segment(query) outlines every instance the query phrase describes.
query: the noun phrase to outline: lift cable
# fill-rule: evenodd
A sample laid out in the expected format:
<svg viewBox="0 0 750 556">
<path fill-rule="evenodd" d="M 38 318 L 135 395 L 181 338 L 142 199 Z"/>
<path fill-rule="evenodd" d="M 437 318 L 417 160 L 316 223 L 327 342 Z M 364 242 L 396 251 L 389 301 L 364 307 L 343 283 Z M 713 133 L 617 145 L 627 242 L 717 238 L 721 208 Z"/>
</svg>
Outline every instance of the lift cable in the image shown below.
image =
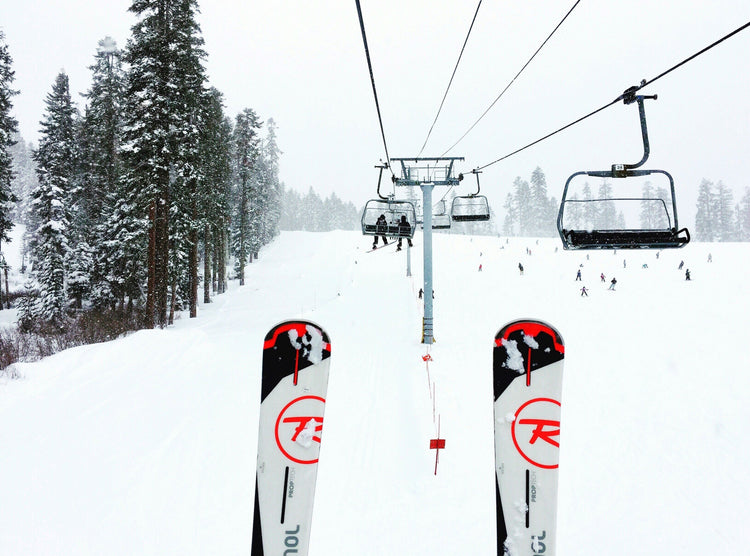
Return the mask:
<svg viewBox="0 0 750 556">
<path fill-rule="evenodd" d="M 457 61 L 447 87 L 438 109 L 437 113 L 428 132 L 427 136 L 417 156 L 420 157 L 424 150 L 440 114 L 454 78 L 466 46 L 467 44 L 483 0 L 479 0 L 476 10 L 469 29 L 462 47 Z"/>
<path fill-rule="evenodd" d="M 360 2 L 359 0 L 355 0 L 358 14 L 362 37 L 370 76 L 374 97 L 378 117 L 386 158 L 386 165 L 390 170 L 390 157 L 388 151 L 380 108 L 378 98 L 370 55 L 366 36 L 365 29 Z M 395 177 L 392 170 L 391 168 L 391 174 Z"/>
<path fill-rule="evenodd" d="M 643 80 L 640 85 L 631 87 L 622 94 L 612 101 L 597 109 L 558 129 L 516 150 L 489 163 L 477 168 L 477 170 L 482 170 L 490 166 L 502 161 L 531 147 L 569 128 L 627 98 L 631 98 L 638 91 L 651 84 L 704 53 L 728 39 L 749 27 L 750 27 L 750 21 L 740 27 L 670 68 L 650 80 Z"/>
<path fill-rule="evenodd" d="M 444 156 L 460 143 L 488 113 L 511 86 L 551 38 L 581 1 L 577 0 L 567 13 L 529 59 L 489 106 L 461 137 L 440 156 Z"/>
</svg>

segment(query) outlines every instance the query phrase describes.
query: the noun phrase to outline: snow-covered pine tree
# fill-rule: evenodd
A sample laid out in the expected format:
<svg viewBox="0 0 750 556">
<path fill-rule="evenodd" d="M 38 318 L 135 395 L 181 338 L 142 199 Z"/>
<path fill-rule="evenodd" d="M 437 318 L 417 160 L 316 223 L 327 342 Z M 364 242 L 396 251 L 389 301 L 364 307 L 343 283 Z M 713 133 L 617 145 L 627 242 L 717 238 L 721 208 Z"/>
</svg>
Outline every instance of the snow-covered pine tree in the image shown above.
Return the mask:
<svg viewBox="0 0 750 556">
<path fill-rule="evenodd" d="M 81 184 L 75 219 L 72 223 L 78 237 L 75 260 L 82 283 L 81 294 L 85 294 L 97 308 L 114 308 L 118 299 L 118 288 L 115 284 L 125 279 L 116 272 L 114 253 L 118 247 L 113 232 L 118 229 L 118 223 L 112 221 L 116 208 L 125 200 L 120 198 L 120 184 L 121 166 L 119 153 L 122 130 L 122 108 L 125 78 L 121 60 L 122 52 L 110 36 L 99 41 L 94 63 L 89 68 L 92 73 L 91 87 L 83 96 L 87 102 L 82 119 L 79 147 L 81 154 Z"/>
<path fill-rule="evenodd" d="M 574 201 L 572 202 L 566 202 L 564 210 L 564 219 L 563 226 L 567 229 L 582 229 L 584 220 L 583 212 L 584 210 L 583 203 L 577 202 L 579 198 L 577 193 L 574 193 L 568 197 L 568 201 Z"/>
<path fill-rule="evenodd" d="M 12 58 L 7 47 L 2 29 L 0 31 L 0 242 L 6 242 L 10 240 L 9 233 L 13 226 L 12 218 L 13 206 L 16 198 L 12 191 L 11 185 L 14 177 L 12 158 L 9 149 L 16 143 L 15 135 L 18 130 L 18 121 L 11 115 L 12 105 L 12 97 L 19 93 L 11 88 L 14 80 L 14 72 L 12 68 Z"/>
<path fill-rule="evenodd" d="M 503 224 L 503 234 L 510 236 L 515 235 L 515 226 L 517 222 L 518 215 L 514 203 L 513 195 L 509 192 L 506 196 L 505 202 L 503 206 L 505 210 L 505 216 Z"/>
<path fill-rule="evenodd" d="M 745 187 L 744 194 L 740 202 L 737 207 L 738 241 L 750 241 L 750 187 Z"/>
<path fill-rule="evenodd" d="M 699 187 L 698 197 L 696 205 L 695 230 L 695 241 L 709 242 L 714 241 L 717 236 L 717 232 L 715 226 L 715 205 L 713 189 L 713 183 L 704 178 Z"/>
<path fill-rule="evenodd" d="M 200 204 L 199 185 L 204 173 L 200 143 L 202 134 L 205 98 L 208 93 L 206 86 L 207 79 L 204 64 L 206 53 L 203 48 L 204 43 L 196 17 L 198 6 L 196 0 L 179 0 L 172 24 L 174 39 L 173 53 L 174 63 L 172 110 L 172 118 L 176 176 L 173 201 L 173 212 L 170 216 L 170 283 L 172 294 L 169 323 L 172 323 L 175 306 L 176 283 L 184 284 L 184 295 L 187 299 L 191 319 L 197 316 L 198 281 L 198 249 L 200 225 Z M 181 265 L 183 258 L 187 264 Z"/>
<path fill-rule="evenodd" d="M 36 165 L 33 159 L 33 146 L 22 138 L 19 133 L 15 133 L 13 139 L 16 143 L 8 149 L 12 157 L 13 170 L 13 178 L 11 184 L 11 188 L 13 195 L 17 198 L 12 215 L 13 222 L 20 224 L 27 224 L 31 192 L 38 186 L 38 178 L 36 172 Z"/>
<path fill-rule="evenodd" d="M 530 186 L 528 182 L 519 176 L 514 181 L 514 205 L 517 215 L 517 220 L 519 227 L 518 234 L 523 237 L 528 237 L 531 235 L 535 225 L 534 221 L 535 215 L 532 202 L 532 195 Z"/>
<path fill-rule="evenodd" d="M 643 185 L 641 191 L 642 199 L 640 203 L 640 211 L 639 215 L 640 225 L 642 229 L 655 229 L 660 222 L 660 206 L 655 202 L 651 200 L 655 198 L 655 191 L 651 181 L 647 181 Z"/>
<path fill-rule="evenodd" d="M 203 43 L 196 20 L 197 4 L 195 0 L 134 0 L 129 10 L 138 18 L 127 46 L 124 59 L 129 65 L 124 113 L 123 158 L 126 167 L 125 182 L 136 211 L 147 219 L 147 268 L 148 275 L 145 313 L 146 327 L 165 326 L 168 322 L 168 303 L 170 289 L 174 308 L 176 286 L 187 281 L 185 276 L 170 276 L 170 271 L 188 274 L 184 256 L 190 249 L 193 227 L 193 211 L 189 191 L 197 186 L 198 137 L 200 132 L 200 109 L 205 79 Z"/>
<path fill-rule="evenodd" d="M 301 225 L 300 218 L 302 201 L 301 196 L 296 190 L 287 188 L 282 184 L 281 187 L 281 213 L 279 226 L 283 230 L 301 230 Z"/>
<path fill-rule="evenodd" d="M 247 108 L 237 115 L 234 131 L 235 217 L 232 223 L 232 252 L 236 259 L 235 268 L 235 273 L 241 285 L 244 285 L 244 270 L 249 258 L 252 254 L 252 203 L 254 194 L 253 189 L 255 182 L 256 163 L 260 153 L 259 149 L 260 141 L 258 133 L 262 123 L 253 109 Z"/>
<path fill-rule="evenodd" d="M 281 185 L 279 177 L 279 163 L 281 152 L 277 142 L 276 125 L 274 118 L 268 118 L 266 125 L 266 137 L 262 144 L 262 155 L 264 170 L 265 191 L 267 196 L 264 217 L 262 244 L 265 245 L 279 234 L 279 223 L 281 216 Z"/>
<path fill-rule="evenodd" d="M 714 197 L 715 207 L 713 212 L 716 219 L 717 240 L 722 242 L 735 241 L 735 232 L 736 226 L 734 218 L 735 218 L 734 203 L 732 190 L 720 180 L 716 184 L 716 191 Z"/>
<path fill-rule="evenodd" d="M 599 207 L 597 202 L 583 202 L 583 206 L 582 217 L 584 229 L 594 229 L 599 221 Z M 590 184 L 586 181 L 583 186 L 582 193 L 584 201 L 590 200 L 593 198 Z"/>
<path fill-rule="evenodd" d="M 75 140 L 75 122 L 76 110 L 71 100 L 68 76 L 62 71 L 57 77 L 53 86 L 45 101 L 46 112 L 41 124 L 39 147 L 34 154 L 40 184 L 32 194 L 32 211 L 34 215 L 34 227 L 31 237 L 31 256 L 34 274 L 39 285 L 39 297 L 36 307 L 36 317 L 51 330 L 63 330 L 66 323 L 66 289 L 67 271 L 66 264 L 69 254 L 69 215 L 70 191 L 73 185 L 76 155 Z"/>
<path fill-rule="evenodd" d="M 232 123 L 225 117 L 222 102 L 222 94 L 212 87 L 204 98 L 201 139 L 200 144 L 202 169 L 198 193 L 199 198 L 201 239 L 203 246 L 204 269 L 203 273 L 204 289 L 204 303 L 209 303 L 212 286 L 214 292 L 223 293 L 226 289 L 226 245 L 227 227 L 230 220 L 230 192 L 232 173 L 232 153 L 231 149 L 232 133 Z"/>
<path fill-rule="evenodd" d="M 616 229 L 618 219 L 616 206 L 614 202 L 605 200 L 613 198 L 613 190 L 611 182 L 605 179 L 600 183 L 597 196 L 597 199 L 604 199 L 599 205 L 597 227 L 601 229 Z"/>
<path fill-rule="evenodd" d="M 36 324 L 35 317 L 36 312 L 35 308 L 37 299 L 37 293 L 34 289 L 34 285 L 31 279 L 27 279 L 24 284 L 24 294 L 19 298 L 17 308 L 17 324 L 21 332 L 30 332 L 34 330 Z"/>
<path fill-rule="evenodd" d="M 537 237 L 552 236 L 555 232 L 555 214 L 550 212 L 551 207 L 547 192 L 546 178 L 541 168 L 538 165 L 532 173 L 530 182 L 531 186 L 531 198 L 534 223 L 531 232 L 532 235 Z"/>
<path fill-rule="evenodd" d="M 324 212 L 323 201 L 319 194 L 310 186 L 307 193 L 303 198 L 302 229 L 306 231 L 323 231 L 323 226 Z"/>
</svg>

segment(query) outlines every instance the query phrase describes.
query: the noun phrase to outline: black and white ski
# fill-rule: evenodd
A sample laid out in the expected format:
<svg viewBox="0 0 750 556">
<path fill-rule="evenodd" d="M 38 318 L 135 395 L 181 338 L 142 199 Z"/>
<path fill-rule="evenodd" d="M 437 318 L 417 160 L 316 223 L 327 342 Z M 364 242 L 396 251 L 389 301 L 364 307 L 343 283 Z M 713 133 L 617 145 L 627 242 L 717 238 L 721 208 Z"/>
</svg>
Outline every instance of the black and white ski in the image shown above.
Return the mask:
<svg viewBox="0 0 750 556">
<path fill-rule="evenodd" d="M 563 366 L 565 349 L 562 337 L 552 326 L 541 321 L 519 320 L 507 324 L 496 334 L 493 357 L 495 455 L 497 528 L 497 555 L 502 556 L 555 556 L 561 395 Z"/>
<path fill-rule="evenodd" d="M 316 324 L 305 321 L 287 321 L 274 326 L 266 336 L 264 344 L 253 529 L 251 556 L 304 555 L 308 553 L 319 451 L 320 447 L 331 351 L 330 340 L 325 331 Z"/>
</svg>

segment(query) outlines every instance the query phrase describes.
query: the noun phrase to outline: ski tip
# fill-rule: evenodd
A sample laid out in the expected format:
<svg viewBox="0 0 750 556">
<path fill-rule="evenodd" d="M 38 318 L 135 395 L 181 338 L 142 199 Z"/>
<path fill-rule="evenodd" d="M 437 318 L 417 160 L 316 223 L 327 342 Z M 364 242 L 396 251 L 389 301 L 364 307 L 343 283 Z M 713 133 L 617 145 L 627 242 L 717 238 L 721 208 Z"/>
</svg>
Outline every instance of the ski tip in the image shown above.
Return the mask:
<svg viewBox="0 0 750 556">
<path fill-rule="evenodd" d="M 525 336 L 536 337 L 542 333 L 549 335 L 553 341 L 554 349 L 561 354 L 565 354 L 565 347 L 563 339 L 560 333 L 551 325 L 541 320 L 525 319 L 520 319 L 506 324 L 498 332 L 495 337 L 495 347 L 500 347 L 504 340 L 508 340 L 513 333 L 522 332 Z"/>
<path fill-rule="evenodd" d="M 321 337 L 324 344 L 324 349 L 330 354 L 331 349 L 329 336 L 322 327 L 310 321 L 302 320 L 292 320 L 279 323 L 270 329 L 264 340 L 264 350 L 275 346 L 280 335 L 287 332 L 294 331 L 298 337 L 302 337 L 311 332 L 311 329 L 317 332 Z"/>
</svg>

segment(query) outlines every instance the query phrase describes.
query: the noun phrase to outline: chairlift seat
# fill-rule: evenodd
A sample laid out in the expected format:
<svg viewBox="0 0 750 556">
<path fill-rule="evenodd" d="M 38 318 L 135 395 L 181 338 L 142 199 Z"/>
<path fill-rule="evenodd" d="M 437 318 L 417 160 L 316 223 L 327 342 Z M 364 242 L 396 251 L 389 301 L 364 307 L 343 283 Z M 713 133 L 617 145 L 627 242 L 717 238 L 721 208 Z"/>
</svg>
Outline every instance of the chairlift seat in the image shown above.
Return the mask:
<svg viewBox="0 0 750 556">
<path fill-rule="evenodd" d="M 674 183 L 672 176 L 664 170 L 650 169 L 642 170 L 622 169 L 614 165 L 611 171 L 587 171 L 577 172 L 570 176 L 566 182 L 557 219 L 557 227 L 564 249 L 660 249 L 684 247 L 690 240 L 690 234 L 686 228 L 678 229 Z M 669 224 L 666 228 L 645 229 L 565 229 L 564 224 L 564 211 L 567 203 L 610 202 L 615 201 L 658 201 L 664 209 L 664 217 Z M 656 199 L 641 197 L 634 198 L 620 197 L 577 200 L 567 198 L 569 185 L 575 177 L 583 175 L 604 178 L 620 179 L 647 176 L 658 173 L 668 179 L 669 187 L 668 192 L 670 197 L 666 203 L 663 199 Z M 668 204 L 671 209 L 671 218 Z"/>
<path fill-rule="evenodd" d="M 490 217 L 489 205 L 487 199 L 484 195 L 471 195 L 467 196 L 458 196 L 453 199 L 451 210 L 451 217 L 453 221 L 460 222 L 489 221 Z"/>
<path fill-rule="evenodd" d="M 432 229 L 438 230 L 443 229 L 451 229 L 451 220 L 450 215 L 446 214 L 440 214 L 438 215 L 432 215 Z"/>
<path fill-rule="evenodd" d="M 659 249 L 670 248 L 681 248 L 689 242 L 690 236 L 686 228 L 679 230 L 672 228 L 663 230 L 649 229 L 603 230 L 561 230 L 560 236 L 566 249 L 624 249 L 655 248 Z"/>
</svg>

